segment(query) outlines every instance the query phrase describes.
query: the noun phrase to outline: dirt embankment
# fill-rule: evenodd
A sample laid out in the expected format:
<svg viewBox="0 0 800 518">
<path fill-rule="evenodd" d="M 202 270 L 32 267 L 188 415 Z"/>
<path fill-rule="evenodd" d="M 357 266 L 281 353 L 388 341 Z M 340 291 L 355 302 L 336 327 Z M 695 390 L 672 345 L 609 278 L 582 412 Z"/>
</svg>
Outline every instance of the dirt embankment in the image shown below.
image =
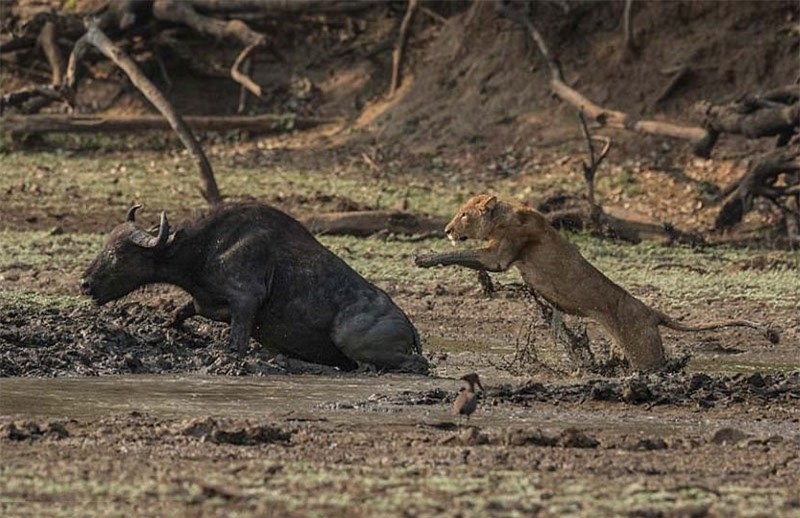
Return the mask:
<svg viewBox="0 0 800 518">
<path fill-rule="evenodd" d="M 791 2 L 645 2 L 635 5 L 632 21 L 638 52 L 635 57 L 625 57 L 621 21 L 623 2 L 589 2 L 571 7 L 573 11 L 565 15 L 555 2 L 540 2 L 533 6 L 535 22 L 561 61 L 568 83 L 594 102 L 638 116 L 661 114 L 678 121 L 692 122 L 691 106 L 698 101 L 725 102 L 749 92 L 758 92 L 791 82 L 798 74 L 797 3 Z M 466 148 L 476 155 L 482 149 L 524 145 L 549 138 L 563 138 L 565 131 L 577 137 L 580 133 L 572 109 L 552 100 L 548 89 L 549 73 L 546 64 L 520 28 L 498 16 L 489 2 L 478 2 L 468 11 L 451 19 L 416 55 L 413 81 L 392 104 L 375 107 L 384 111 L 375 117 L 375 126 L 382 141 L 400 141 L 412 151 L 439 152 Z M 685 66 L 691 70 L 666 98 L 659 100 L 676 69 Z"/>
</svg>

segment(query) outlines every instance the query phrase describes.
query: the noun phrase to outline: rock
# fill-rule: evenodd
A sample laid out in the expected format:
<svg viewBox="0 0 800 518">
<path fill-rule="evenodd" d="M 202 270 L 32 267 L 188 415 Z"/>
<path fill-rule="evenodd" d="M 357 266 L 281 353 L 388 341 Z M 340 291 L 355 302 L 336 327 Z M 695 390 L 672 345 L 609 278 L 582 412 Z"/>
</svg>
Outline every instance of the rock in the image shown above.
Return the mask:
<svg viewBox="0 0 800 518">
<path fill-rule="evenodd" d="M 508 446 L 523 446 L 527 445 L 552 447 L 558 445 L 558 438 L 548 436 L 538 429 L 534 430 L 512 429 L 504 437 L 504 444 Z"/>
<path fill-rule="evenodd" d="M 714 444 L 723 445 L 733 445 L 749 437 L 749 435 L 739 429 L 727 427 L 716 430 L 711 439 Z"/>
<path fill-rule="evenodd" d="M 464 445 L 475 445 L 486 444 L 489 442 L 487 436 L 474 427 L 469 427 L 462 430 L 459 434 L 459 441 Z"/>
<path fill-rule="evenodd" d="M 597 401 L 618 401 L 620 397 L 619 392 L 616 386 L 608 382 L 599 381 L 592 386 L 589 395 L 589 399 Z"/>
<path fill-rule="evenodd" d="M 707 388 L 713 383 L 713 379 L 709 375 L 702 373 L 697 373 L 692 376 L 690 380 L 688 389 L 691 394 L 701 388 Z"/>
<path fill-rule="evenodd" d="M 49 423 L 46 432 L 48 436 L 58 439 L 69 437 L 69 433 L 66 428 L 62 423 L 55 421 Z"/>
<path fill-rule="evenodd" d="M 217 425 L 216 421 L 209 417 L 202 419 L 193 419 L 185 423 L 180 433 L 182 435 L 194 437 L 203 437 L 210 436 L 212 432 L 216 429 Z"/>
<path fill-rule="evenodd" d="M 622 391 L 622 398 L 626 403 L 633 404 L 641 404 L 649 402 L 653 400 L 653 394 L 647 384 L 642 380 L 637 378 L 634 378 L 627 381 Z"/>
<path fill-rule="evenodd" d="M 569 448 L 595 448 L 599 445 L 599 441 L 595 438 L 588 435 L 574 428 L 568 428 L 562 432 L 559 439 L 559 443 L 562 447 Z"/>
<path fill-rule="evenodd" d="M 662 438 L 659 437 L 655 438 L 642 438 L 627 447 L 626 449 L 637 451 L 650 451 L 667 449 L 668 447 L 667 442 Z"/>
</svg>

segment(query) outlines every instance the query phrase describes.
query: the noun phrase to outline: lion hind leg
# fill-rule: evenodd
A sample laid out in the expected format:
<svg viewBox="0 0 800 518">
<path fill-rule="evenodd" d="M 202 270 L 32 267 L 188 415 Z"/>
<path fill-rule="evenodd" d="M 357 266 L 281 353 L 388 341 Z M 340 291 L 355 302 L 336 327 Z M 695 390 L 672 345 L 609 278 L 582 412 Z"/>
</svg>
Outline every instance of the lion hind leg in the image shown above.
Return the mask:
<svg viewBox="0 0 800 518">
<path fill-rule="evenodd" d="M 635 325 L 629 325 L 611 332 L 612 336 L 617 345 L 622 351 L 634 370 L 643 371 L 652 371 L 663 367 L 667 361 L 661 337 L 656 325 L 649 322 L 642 322 Z"/>
</svg>

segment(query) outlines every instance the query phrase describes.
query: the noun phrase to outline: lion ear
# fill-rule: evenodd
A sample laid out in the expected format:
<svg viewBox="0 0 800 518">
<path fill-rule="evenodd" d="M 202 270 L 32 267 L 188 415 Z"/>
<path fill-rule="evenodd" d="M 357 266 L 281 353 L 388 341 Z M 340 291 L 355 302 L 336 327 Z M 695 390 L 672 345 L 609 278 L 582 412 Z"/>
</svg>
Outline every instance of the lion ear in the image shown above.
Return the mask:
<svg viewBox="0 0 800 518">
<path fill-rule="evenodd" d="M 478 204 L 478 208 L 484 211 L 488 211 L 493 209 L 497 203 L 497 198 L 493 195 L 488 196 Z"/>
</svg>

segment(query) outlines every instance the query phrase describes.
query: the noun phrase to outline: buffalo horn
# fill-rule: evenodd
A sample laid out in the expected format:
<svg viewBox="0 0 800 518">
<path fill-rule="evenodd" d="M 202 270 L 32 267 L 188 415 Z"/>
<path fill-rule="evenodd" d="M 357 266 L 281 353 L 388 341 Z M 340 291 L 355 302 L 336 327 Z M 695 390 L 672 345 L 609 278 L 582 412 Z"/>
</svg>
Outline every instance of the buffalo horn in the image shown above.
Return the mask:
<svg viewBox="0 0 800 518">
<path fill-rule="evenodd" d="M 170 227 L 165 212 L 162 211 L 158 234 L 157 236 L 153 236 L 142 230 L 137 230 L 130 238 L 132 242 L 144 248 L 153 249 L 159 249 L 164 247 L 168 242 L 170 235 Z"/>
<path fill-rule="evenodd" d="M 135 212 L 143 206 L 141 204 L 137 204 L 128 209 L 126 217 L 126 221 L 131 222 L 135 222 Z"/>
</svg>

